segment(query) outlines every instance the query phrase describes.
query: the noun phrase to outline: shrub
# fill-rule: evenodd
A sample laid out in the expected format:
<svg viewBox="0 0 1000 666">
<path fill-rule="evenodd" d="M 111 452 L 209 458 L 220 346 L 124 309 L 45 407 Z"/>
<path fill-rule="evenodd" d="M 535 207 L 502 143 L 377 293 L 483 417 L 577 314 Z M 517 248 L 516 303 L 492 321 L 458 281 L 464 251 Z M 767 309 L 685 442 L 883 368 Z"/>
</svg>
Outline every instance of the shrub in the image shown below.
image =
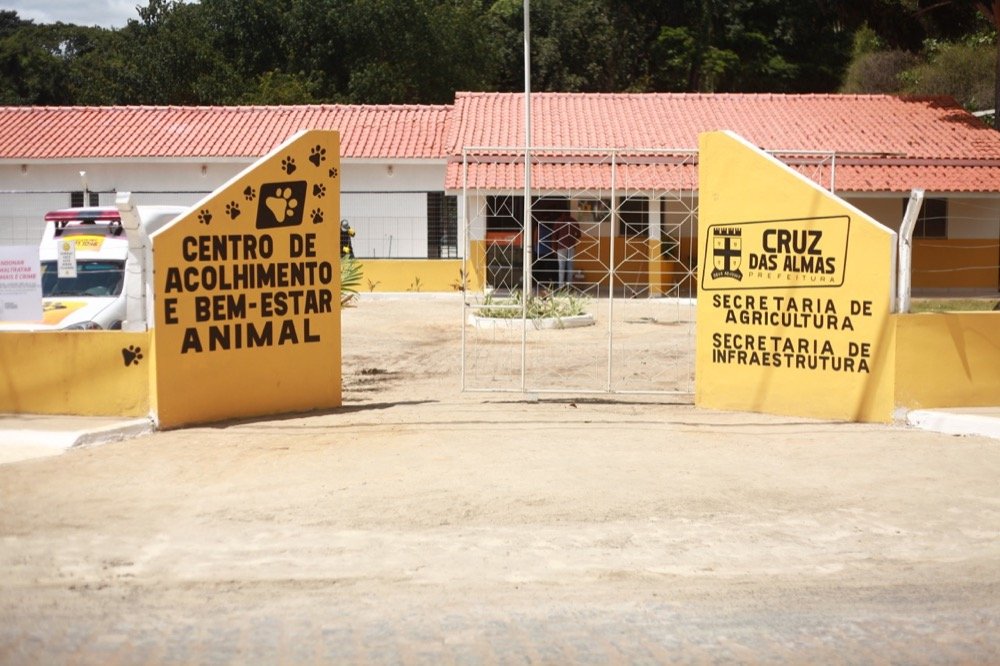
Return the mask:
<svg viewBox="0 0 1000 666">
<path fill-rule="evenodd" d="M 567 290 L 561 290 L 538 296 L 529 294 L 525 305 L 523 292 L 517 290 L 506 297 L 497 297 L 493 294 L 487 295 L 482 306 L 477 307 L 476 315 L 480 317 L 493 318 L 520 318 L 525 310 L 528 319 L 557 318 L 585 315 L 589 299 Z"/>
</svg>

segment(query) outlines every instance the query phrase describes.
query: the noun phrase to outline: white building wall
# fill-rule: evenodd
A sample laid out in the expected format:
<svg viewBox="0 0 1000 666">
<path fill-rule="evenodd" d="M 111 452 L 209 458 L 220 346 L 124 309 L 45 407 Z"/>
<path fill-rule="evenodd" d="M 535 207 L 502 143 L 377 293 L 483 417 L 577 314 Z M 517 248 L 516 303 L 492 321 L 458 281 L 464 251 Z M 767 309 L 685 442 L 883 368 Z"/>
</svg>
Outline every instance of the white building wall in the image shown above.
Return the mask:
<svg viewBox="0 0 1000 666">
<path fill-rule="evenodd" d="M 898 231 L 902 221 L 903 207 L 902 201 L 906 198 L 902 195 L 882 196 L 877 198 L 873 197 L 853 197 L 841 194 L 845 200 L 893 231 Z"/>
<path fill-rule="evenodd" d="M 97 194 L 100 205 L 113 205 L 116 192 L 130 191 L 138 204 L 162 204 L 193 205 L 251 165 L 253 160 L 223 161 L 135 160 L 14 163 L 0 163 L 0 244 L 37 244 L 41 238 L 44 214 L 48 211 L 71 206 L 70 193 L 86 189 Z M 426 257 L 427 253 L 427 191 L 443 191 L 445 162 L 397 163 L 345 160 L 341 163 L 342 213 L 357 229 L 355 248 L 360 256 Z"/>
<path fill-rule="evenodd" d="M 40 241 L 43 227 L 42 218 L 47 211 L 71 206 L 70 193 L 88 190 L 97 194 L 99 205 L 113 205 L 116 192 L 131 191 L 137 204 L 193 205 L 244 168 L 248 163 L 192 163 L 116 161 L 102 162 L 0 164 L 0 244 L 34 244 Z"/>
<path fill-rule="evenodd" d="M 342 164 L 342 178 L 341 217 L 347 220 L 355 231 L 353 246 L 357 257 L 384 258 L 428 258 L 428 212 L 427 191 L 443 191 L 445 164 L 349 163 Z"/>
<path fill-rule="evenodd" d="M 964 239 L 991 239 L 1000 242 L 1000 197 L 956 197 L 949 200 L 948 207 L 948 215 L 949 219 L 948 232 L 949 238 Z"/>
<path fill-rule="evenodd" d="M 1000 239 L 1000 196 L 990 195 L 945 195 L 926 192 L 925 196 L 931 198 L 946 198 L 948 202 L 948 239 Z M 902 194 L 859 197 L 844 196 L 846 200 L 891 229 L 898 232 L 905 208 L 903 202 L 909 197 Z"/>
</svg>

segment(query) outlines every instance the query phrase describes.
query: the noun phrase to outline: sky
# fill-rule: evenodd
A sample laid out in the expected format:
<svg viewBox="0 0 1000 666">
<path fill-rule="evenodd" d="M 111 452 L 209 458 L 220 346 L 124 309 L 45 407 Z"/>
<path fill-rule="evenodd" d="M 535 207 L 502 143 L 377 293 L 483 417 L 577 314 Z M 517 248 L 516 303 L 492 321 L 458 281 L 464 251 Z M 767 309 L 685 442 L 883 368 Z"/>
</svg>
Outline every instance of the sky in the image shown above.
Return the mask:
<svg viewBox="0 0 1000 666">
<path fill-rule="evenodd" d="M 20 18 L 34 21 L 37 25 L 56 22 L 71 23 L 83 26 L 98 26 L 108 28 L 120 28 L 126 25 L 129 19 L 139 19 L 136 6 L 146 6 L 148 0 L 0 0 L 0 9 L 17 11 Z"/>
</svg>

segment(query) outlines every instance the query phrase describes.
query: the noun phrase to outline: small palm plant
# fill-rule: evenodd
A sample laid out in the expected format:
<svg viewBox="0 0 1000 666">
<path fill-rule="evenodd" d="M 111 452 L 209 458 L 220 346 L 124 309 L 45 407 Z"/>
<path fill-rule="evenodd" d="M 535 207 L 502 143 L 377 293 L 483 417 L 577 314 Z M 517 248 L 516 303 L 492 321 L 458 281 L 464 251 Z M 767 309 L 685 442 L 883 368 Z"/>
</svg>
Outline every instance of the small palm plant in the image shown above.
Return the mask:
<svg viewBox="0 0 1000 666">
<path fill-rule="evenodd" d="M 347 256 L 342 256 L 341 261 L 341 306 L 348 307 L 357 299 L 358 289 L 361 284 L 363 275 L 363 265 L 353 257 Z"/>
</svg>

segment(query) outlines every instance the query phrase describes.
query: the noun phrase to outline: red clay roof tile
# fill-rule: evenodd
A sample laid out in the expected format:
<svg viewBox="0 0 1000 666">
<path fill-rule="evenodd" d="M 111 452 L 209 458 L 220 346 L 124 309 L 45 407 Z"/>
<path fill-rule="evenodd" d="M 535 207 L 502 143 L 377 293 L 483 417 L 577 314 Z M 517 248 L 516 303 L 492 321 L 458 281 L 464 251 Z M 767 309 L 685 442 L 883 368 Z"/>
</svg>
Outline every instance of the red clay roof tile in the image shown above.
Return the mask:
<svg viewBox="0 0 1000 666">
<path fill-rule="evenodd" d="M 1000 135 L 947 98 L 911 98 L 881 95 L 606 94 L 537 93 L 532 96 L 533 145 L 567 149 L 631 149 L 696 149 L 699 132 L 729 128 L 767 150 L 836 151 L 836 187 L 843 191 L 905 191 L 918 186 L 934 192 L 1000 192 Z M 523 95 L 515 93 L 457 93 L 455 105 L 328 105 L 256 107 L 0 107 L 0 159 L 252 158 L 262 155 L 302 128 L 339 129 L 345 159 L 449 159 L 446 189 L 461 189 L 461 151 L 471 147 L 515 147 L 523 145 Z M 603 171 L 576 158 L 534 168 L 535 185 L 548 189 L 597 189 L 608 185 Z M 661 189 L 696 188 L 696 169 L 690 168 L 630 169 L 631 185 Z M 523 168 L 477 164 L 470 174 L 470 186 L 495 189 L 518 188 Z M 808 174 L 816 169 L 795 167 Z"/>
<path fill-rule="evenodd" d="M 442 159 L 447 122 L 451 106 L 441 105 L 318 105 L 312 106 L 239 107 L 0 107 L 0 159 L 159 158 L 232 158 L 257 157 L 264 154 L 301 129 L 336 129 L 341 132 L 342 156 L 347 158 Z"/>
<path fill-rule="evenodd" d="M 697 149 L 698 133 L 717 130 L 732 130 L 766 150 L 837 152 L 836 188 L 847 191 L 906 191 L 917 186 L 939 192 L 1000 191 L 1000 132 L 991 129 L 948 98 L 875 95 L 683 94 L 619 94 L 539 93 L 532 95 L 532 146 L 540 147 L 615 149 Z M 494 146 L 515 147 L 524 145 L 523 93 L 458 93 L 448 137 L 448 151 L 452 156 L 446 180 L 447 189 L 461 189 L 461 156 L 464 148 Z M 592 172 L 590 180 L 570 177 L 568 167 L 549 164 L 533 167 L 533 184 L 543 189 L 596 189 L 607 186 L 607 180 Z M 494 165 L 485 173 L 470 173 L 470 179 L 477 187 L 499 189 L 521 187 L 521 166 L 502 175 Z M 645 186 L 657 189 L 691 188 L 691 174 L 675 168 L 659 174 L 659 181 L 648 171 Z"/>
</svg>

